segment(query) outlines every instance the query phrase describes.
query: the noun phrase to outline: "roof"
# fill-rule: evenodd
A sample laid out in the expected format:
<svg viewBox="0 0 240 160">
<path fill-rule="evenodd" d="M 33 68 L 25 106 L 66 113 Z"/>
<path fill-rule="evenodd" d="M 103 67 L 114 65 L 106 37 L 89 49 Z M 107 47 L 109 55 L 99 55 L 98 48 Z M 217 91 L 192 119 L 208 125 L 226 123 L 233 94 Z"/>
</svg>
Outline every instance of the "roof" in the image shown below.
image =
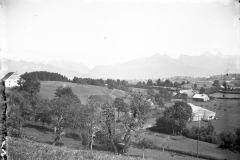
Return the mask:
<svg viewBox="0 0 240 160">
<path fill-rule="evenodd" d="M 191 98 L 203 98 L 208 97 L 206 94 L 196 94 Z"/>
<path fill-rule="evenodd" d="M 216 113 L 212 111 L 206 109 L 198 106 L 196 106 L 190 103 L 187 103 L 191 106 L 192 110 L 192 111 L 195 115 L 196 116 L 200 114 L 206 114 L 207 116 L 212 115 L 216 115 Z"/>
<path fill-rule="evenodd" d="M 14 72 L 10 72 L 6 74 L 1 80 L 4 81 L 14 74 Z"/>
</svg>

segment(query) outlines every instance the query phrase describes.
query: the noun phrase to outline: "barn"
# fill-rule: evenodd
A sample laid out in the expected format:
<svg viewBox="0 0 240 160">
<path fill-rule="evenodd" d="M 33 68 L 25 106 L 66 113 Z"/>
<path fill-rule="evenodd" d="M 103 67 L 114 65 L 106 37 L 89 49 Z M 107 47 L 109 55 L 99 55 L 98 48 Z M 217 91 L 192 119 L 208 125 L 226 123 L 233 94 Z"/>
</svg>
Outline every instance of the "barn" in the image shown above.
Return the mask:
<svg viewBox="0 0 240 160">
<path fill-rule="evenodd" d="M 193 121 L 197 121 L 202 119 L 203 120 L 211 120 L 215 118 L 216 114 L 215 112 L 211 111 L 201 107 L 193 105 L 194 104 L 188 103 L 191 107 L 192 109 L 193 114 L 194 114 L 192 122 Z"/>
<path fill-rule="evenodd" d="M 207 101 L 211 99 L 205 94 L 195 94 L 192 98 L 193 100 L 198 101 Z"/>
</svg>

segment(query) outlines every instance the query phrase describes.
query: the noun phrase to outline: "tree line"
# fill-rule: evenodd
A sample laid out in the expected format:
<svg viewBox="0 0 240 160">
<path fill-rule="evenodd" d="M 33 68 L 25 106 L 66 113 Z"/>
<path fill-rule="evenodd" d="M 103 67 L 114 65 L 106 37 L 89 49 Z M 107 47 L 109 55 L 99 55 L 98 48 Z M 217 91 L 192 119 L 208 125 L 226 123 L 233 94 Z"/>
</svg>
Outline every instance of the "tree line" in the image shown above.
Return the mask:
<svg viewBox="0 0 240 160">
<path fill-rule="evenodd" d="M 45 71 L 37 71 L 35 72 L 27 72 L 21 75 L 21 78 L 25 79 L 29 79 L 33 81 L 59 81 L 76 83 L 80 85 L 90 85 L 103 86 L 107 86 L 109 90 L 110 89 L 118 89 L 126 91 L 129 91 L 129 87 L 145 88 L 149 88 L 151 86 L 155 86 L 172 87 L 176 87 L 176 88 L 180 87 L 185 84 L 189 84 L 191 82 L 187 81 L 182 81 L 181 83 L 177 82 L 174 82 L 174 83 L 167 79 L 168 80 L 163 81 L 159 78 L 160 79 L 157 79 L 156 83 L 153 83 L 153 80 L 149 79 L 147 82 L 147 83 L 140 81 L 136 84 L 135 85 L 131 84 L 129 84 L 127 80 L 114 79 L 110 79 L 110 78 L 103 80 L 105 79 L 99 78 L 101 79 L 86 78 L 82 78 L 75 76 L 74 77 L 72 80 L 67 78 L 67 77 L 58 73 L 54 73 Z"/>
<path fill-rule="evenodd" d="M 154 84 L 153 80 L 149 79 L 148 80 L 146 83 L 143 81 L 144 82 L 140 81 L 135 85 L 132 85 L 139 88 L 148 88 L 150 86 L 156 86 L 171 87 L 176 87 L 176 88 L 180 87 L 185 84 L 190 84 L 190 82 L 188 81 L 184 82 L 186 81 L 182 81 L 181 83 L 176 81 L 174 83 L 167 79 L 168 80 L 162 81 L 159 77 L 159 80 L 158 78 Z"/>
<path fill-rule="evenodd" d="M 70 79 L 69 79 L 65 76 L 58 73 L 54 73 L 45 71 L 37 71 L 33 72 L 29 72 L 29 73 L 27 72 L 21 75 L 20 77 L 24 79 L 25 80 L 29 79 L 33 81 L 59 81 L 70 82 Z"/>
</svg>

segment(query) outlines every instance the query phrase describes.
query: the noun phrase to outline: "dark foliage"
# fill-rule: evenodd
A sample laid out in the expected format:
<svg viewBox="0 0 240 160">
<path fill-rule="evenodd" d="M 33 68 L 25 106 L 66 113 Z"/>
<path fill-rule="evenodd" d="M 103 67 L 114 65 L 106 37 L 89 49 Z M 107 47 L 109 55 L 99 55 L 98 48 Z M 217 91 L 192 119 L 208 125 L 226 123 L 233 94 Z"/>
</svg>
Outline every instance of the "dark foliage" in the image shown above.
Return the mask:
<svg viewBox="0 0 240 160">
<path fill-rule="evenodd" d="M 156 121 L 156 127 L 160 133 L 161 132 L 176 134 L 182 134 L 183 131 L 186 127 L 186 122 L 192 118 L 192 108 L 185 102 L 177 102 L 171 107 L 166 108 L 164 112 L 163 113 L 163 117 L 158 118 Z"/>
<path fill-rule="evenodd" d="M 23 78 L 25 80 L 31 79 L 29 80 L 33 81 L 60 81 L 69 82 L 69 79 L 67 77 L 57 73 L 48 72 L 44 71 L 37 71 L 35 72 L 29 72 L 29 73 L 27 72 L 22 75 L 21 74 L 21 78 Z"/>
<path fill-rule="evenodd" d="M 215 131 L 215 129 L 211 122 L 208 122 L 207 126 L 205 127 L 206 126 L 201 126 L 199 130 L 199 139 L 200 141 L 204 141 L 209 143 L 213 143 L 216 144 L 218 139 L 217 135 Z M 187 129 L 187 128 L 182 132 L 183 136 L 194 139 L 198 139 L 198 127 L 194 126 L 190 129 Z"/>
</svg>

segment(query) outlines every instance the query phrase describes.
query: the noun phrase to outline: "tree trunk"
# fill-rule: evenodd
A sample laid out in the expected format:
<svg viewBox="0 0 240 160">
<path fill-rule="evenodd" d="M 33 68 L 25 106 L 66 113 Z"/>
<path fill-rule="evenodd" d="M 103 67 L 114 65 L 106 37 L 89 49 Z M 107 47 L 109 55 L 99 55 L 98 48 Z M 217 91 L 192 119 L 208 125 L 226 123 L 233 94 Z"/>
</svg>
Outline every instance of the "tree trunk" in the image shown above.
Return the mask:
<svg viewBox="0 0 240 160">
<path fill-rule="evenodd" d="M 92 151 L 93 137 L 93 124 L 91 122 L 91 132 L 90 130 L 91 134 L 90 132 L 91 136 L 90 147 L 91 152 Z"/>
<path fill-rule="evenodd" d="M 93 135 L 92 133 L 91 138 L 90 149 L 92 152 L 93 140 Z"/>
<path fill-rule="evenodd" d="M 172 131 L 173 133 L 172 134 L 174 135 L 174 131 L 173 122 L 172 125 Z"/>
<path fill-rule="evenodd" d="M 142 158 L 144 159 L 145 158 L 144 154 L 145 148 L 143 148 L 142 151 Z"/>
<path fill-rule="evenodd" d="M 111 143 L 113 147 L 114 151 L 114 154 L 118 154 L 117 148 L 115 144 L 114 143 L 112 135 L 111 137 Z"/>
<path fill-rule="evenodd" d="M 118 111 L 118 122 L 119 120 L 119 109 Z"/>
</svg>

